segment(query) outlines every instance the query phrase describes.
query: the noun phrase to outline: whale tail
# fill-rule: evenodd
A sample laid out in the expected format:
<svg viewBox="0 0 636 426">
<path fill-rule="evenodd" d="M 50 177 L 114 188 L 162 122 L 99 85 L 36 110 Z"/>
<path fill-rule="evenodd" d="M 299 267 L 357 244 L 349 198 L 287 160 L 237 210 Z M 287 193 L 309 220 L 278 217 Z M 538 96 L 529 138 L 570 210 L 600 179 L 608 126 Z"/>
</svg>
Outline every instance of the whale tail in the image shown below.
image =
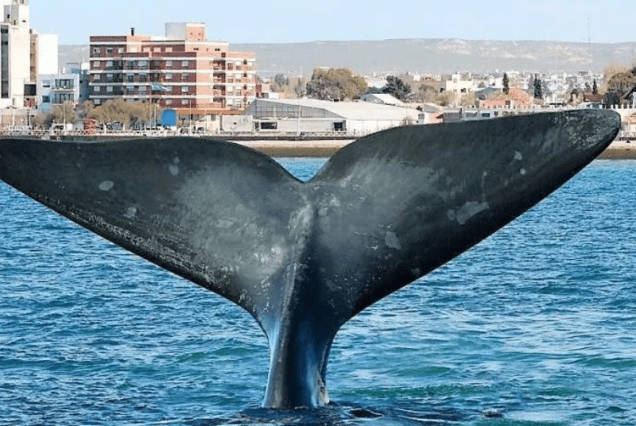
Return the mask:
<svg viewBox="0 0 636 426">
<path fill-rule="evenodd" d="M 326 371 L 330 345 L 340 327 L 363 309 L 459 255 L 523 213 L 571 178 L 609 145 L 619 131 L 620 119 L 614 112 L 583 110 L 435 126 L 398 127 L 364 137 L 337 152 L 309 182 L 300 182 L 269 157 L 238 145 L 217 140 L 180 138 L 144 139 L 119 142 L 79 143 L 0 139 L 0 178 L 37 201 L 120 246 L 240 305 L 256 319 L 270 340 L 270 372 L 263 406 L 277 408 L 324 405 L 327 401 Z"/>
</svg>

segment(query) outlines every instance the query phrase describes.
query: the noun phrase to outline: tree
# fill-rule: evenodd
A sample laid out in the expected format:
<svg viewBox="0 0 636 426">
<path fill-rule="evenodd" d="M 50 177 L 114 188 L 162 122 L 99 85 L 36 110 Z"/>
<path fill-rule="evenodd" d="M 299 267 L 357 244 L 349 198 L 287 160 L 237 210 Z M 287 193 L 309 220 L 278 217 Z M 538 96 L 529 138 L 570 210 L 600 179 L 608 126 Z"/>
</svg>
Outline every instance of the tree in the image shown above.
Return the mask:
<svg viewBox="0 0 636 426">
<path fill-rule="evenodd" d="M 76 111 L 76 116 L 79 120 L 83 120 L 88 117 L 95 107 L 93 103 L 92 102 L 88 100 L 77 106 Z"/>
<path fill-rule="evenodd" d="M 410 85 L 406 84 L 403 80 L 398 77 L 394 76 L 387 76 L 387 81 L 386 85 L 382 89 L 382 93 L 389 94 L 402 101 L 408 101 L 412 95 Z"/>
<path fill-rule="evenodd" d="M 614 75 L 606 82 L 605 103 L 611 105 L 616 104 L 620 104 L 624 97 L 633 89 L 636 82 L 633 74 L 631 72 L 621 72 Z"/>
<path fill-rule="evenodd" d="M 136 123 L 151 122 L 154 107 L 152 104 L 140 103 L 130 103 L 120 99 L 114 99 L 90 111 L 87 117 L 92 118 L 102 123 L 119 122 L 128 127 Z"/>
<path fill-rule="evenodd" d="M 504 73 L 503 78 L 503 92 L 507 95 L 508 95 L 510 91 L 509 82 L 509 78 L 507 74 L 508 73 Z"/>
<path fill-rule="evenodd" d="M 382 88 L 371 86 L 370 88 L 369 86 L 365 94 L 381 94 L 383 93 Z"/>
<path fill-rule="evenodd" d="M 315 69 L 310 80 L 307 84 L 306 88 L 307 96 L 314 98 L 326 100 L 341 100 L 358 98 L 367 91 L 366 81 L 361 76 L 354 76 L 350 70 L 345 68 L 339 68 L 337 69 L 331 68 L 327 70 L 321 69 Z"/>
<path fill-rule="evenodd" d="M 459 101 L 459 105 L 465 107 L 470 107 L 475 105 L 476 103 L 476 97 L 473 91 L 468 93 L 464 94 L 461 97 Z"/>
<path fill-rule="evenodd" d="M 423 84 L 418 87 L 417 91 L 414 95 L 414 100 L 417 102 L 435 102 L 437 97 L 437 93 L 436 88 L 428 84 Z"/>
<path fill-rule="evenodd" d="M 437 98 L 436 103 L 442 106 L 448 106 L 454 103 L 456 99 L 455 93 L 451 91 L 445 91 L 441 93 L 437 96 Z"/>
<path fill-rule="evenodd" d="M 543 91 L 542 86 L 543 86 L 541 81 L 537 76 L 534 81 L 533 94 L 535 99 L 543 99 Z"/>
<path fill-rule="evenodd" d="M 536 79 L 539 77 L 536 75 L 531 75 L 530 79 L 528 83 L 528 87 L 529 89 L 532 88 L 534 92 L 534 88 L 536 84 Z"/>
<path fill-rule="evenodd" d="M 598 95 L 598 87 L 596 79 L 593 80 L 592 94 L 596 95 L 597 93 Z"/>
<path fill-rule="evenodd" d="M 279 73 L 275 75 L 275 76 L 272 83 L 271 88 L 273 92 L 283 92 L 285 87 L 290 85 L 288 84 L 290 84 L 288 77 L 283 74 Z"/>
<path fill-rule="evenodd" d="M 72 101 L 68 101 L 61 104 L 56 105 L 53 109 L 53 118 L 55 122 L 62 123 L 66 123 L 70 122 L 71 123 L 75 121 L 75 106 Z"/>
</svg>

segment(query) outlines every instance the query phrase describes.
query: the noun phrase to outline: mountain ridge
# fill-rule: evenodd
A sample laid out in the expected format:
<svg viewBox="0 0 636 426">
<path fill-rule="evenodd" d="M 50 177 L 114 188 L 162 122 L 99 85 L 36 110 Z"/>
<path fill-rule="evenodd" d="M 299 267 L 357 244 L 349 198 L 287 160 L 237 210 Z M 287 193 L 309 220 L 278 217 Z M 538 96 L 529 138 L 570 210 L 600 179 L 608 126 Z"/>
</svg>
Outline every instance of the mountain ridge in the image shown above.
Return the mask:
<svg viewBox="0 0 636 426">
<path fill-rule="evenodd" d="M 231 51 L 247 51 L 256 53 L 258 74 L 266 76 L 282 73 L 288 75 L 310 75 L 315 67 L 347 67 L 360 74 L 372 75 L 377 74 L 413 72 L 427 74 L 446 74 L 454 72 L 488 73 L 498 70 L 512 70 L 536 72 L 566 72 L 591 71 L 598 74 L 608 65 L 615 63 L 629 66 L 636 56 L 636 42 L 608 43 L 593 43 L 526 40 L 468 40 L 456 38 L 413 38 L 409 39 L 359 40 L 330 41 L 326 40 L 292 43 L 230 43 Z M 68 62 L 76 62 L 89 59 L 88 45 L 59 45 L 59 63 L 62 67 Z"/>
</svg>

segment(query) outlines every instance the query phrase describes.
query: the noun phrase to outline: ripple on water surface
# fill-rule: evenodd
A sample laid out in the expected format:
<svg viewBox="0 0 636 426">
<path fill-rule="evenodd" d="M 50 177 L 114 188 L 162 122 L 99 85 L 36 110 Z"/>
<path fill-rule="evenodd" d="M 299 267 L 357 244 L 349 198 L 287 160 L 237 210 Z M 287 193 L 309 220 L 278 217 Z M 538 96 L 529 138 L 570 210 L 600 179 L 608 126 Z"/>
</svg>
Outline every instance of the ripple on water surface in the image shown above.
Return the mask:
<svg viewBox="0 0 636 426">
<path fill-rule="evenodd" d="M 321 411 L 275 413 L 258 409 L 267 379 L 267 341 L 250 315 L 223 299 L 144 262 L 48 211 L 0 183 L 0 285 L 0 424 L 85 425 L 176 424 L 313 424 L 620 425 L 636 425 L 636 299 L 634 258 L 636 254 L 636 162 L 598 161 L 526 214 L 464 255 L 365 311 L 344 326 L 334 342 L 328 374 L 330 395 L 337 405 Z M 280 161 L 303 180 L 309 179 L 325 160 L 285 159 Z"/>
</svg>

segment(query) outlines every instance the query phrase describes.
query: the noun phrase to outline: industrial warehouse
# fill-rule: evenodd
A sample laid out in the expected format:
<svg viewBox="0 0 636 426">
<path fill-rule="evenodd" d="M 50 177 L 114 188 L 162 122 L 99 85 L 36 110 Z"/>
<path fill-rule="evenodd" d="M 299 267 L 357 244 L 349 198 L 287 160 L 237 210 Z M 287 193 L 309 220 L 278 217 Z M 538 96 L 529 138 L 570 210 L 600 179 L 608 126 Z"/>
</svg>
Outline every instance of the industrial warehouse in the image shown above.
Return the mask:
<svg viewBox="0 0 636 426">
<path fill-rule="evenodd" d="M 335 102 L 304 98 L 287 100 L 269 99 L 257 99 L 246 109 L 243 117 L 227 117 L 228 121 L 234 119 L 237 123 L 237 127 L 231 130 L 224 121 L 222 131 L 273 131 L 285 133 L 295 132 L 300 133 L 319 133 L 342 132 L 351 135 L 362 135 L 405 124 L 415 124 L 418 119 L 418 111 L 414 109 L 364 102 Z M 248 121 L 247 117 L 251 117 L 252 123 Z M 237 122 L 242 122 L 240 129 Z"/>
</svg>

